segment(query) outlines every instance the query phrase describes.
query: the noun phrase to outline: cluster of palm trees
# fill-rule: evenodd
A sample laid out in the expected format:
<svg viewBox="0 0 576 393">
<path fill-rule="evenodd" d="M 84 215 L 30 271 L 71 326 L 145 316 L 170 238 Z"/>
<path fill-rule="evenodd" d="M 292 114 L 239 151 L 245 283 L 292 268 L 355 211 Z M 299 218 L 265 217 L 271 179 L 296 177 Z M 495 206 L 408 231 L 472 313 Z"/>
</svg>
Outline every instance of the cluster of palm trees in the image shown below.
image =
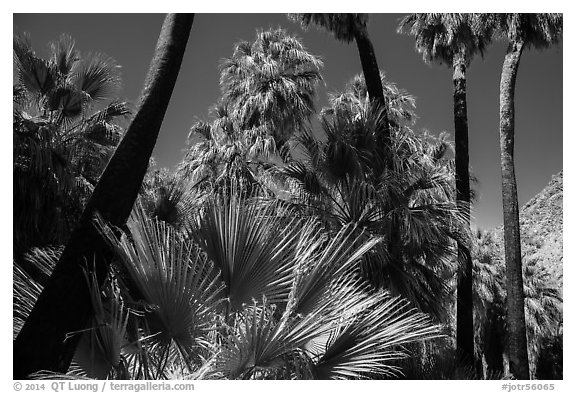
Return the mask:
<svg viewBox="0 0 576 393">
<path fill-rule="evenodd" d="M 212 109 L 213 121 L 196 123 L 190 131 L 188 151 L 174 173 L 146 170 L 178 72 L 194 15 L 167 15 L 138 108 L 125 134 L 109 121 L 128 112 L 117 101 L 92 114 L 93 103 L 108 95 L 113 78 L 109 64 L 97 60 L 84 66 L 68 37 L 55 46 L 52 60 L 38 59 L 22 38 L 15 39 L 15 62 L 19 80 L 14 89 L 15 173 L 22 170 L 23 185 L 14 189 L 25 194 L 40 178 L 57 196 L 64 195 L 79 206 L 76 210 L 53 205 L 67 200 L 48 194 L 38 209 L 23 198 L 21 210 L 32 218 L 14 225 L 23 257 L 15 257 L 15 318 L 14 377 L 81 375 L 97 378 L 146 378 L 318 379 L 387 378 L 400 375 L 409 348 L 421 352 L 424 341 L 448 347 L 455 304 L 458 364 L 466 365 L 487 353 L 486 337 L 503 324 L 479 323 L 473 314 L 496 294 L 509 302 L 490 311 L 500 319 L 507 310 L 506 341 L 511 374 L 517 378 L 529 378 L 521 260 L 512 258 L 515 249 L 509 215 L 505 215 L 506 282 L 497 281 L 492 262 L 481 264 L 470 229 L 470 194 L 465 72 L 474 54 L 483 52 L 492 39 L 504 34 L 512 42 L 503 67 L 501 125 L 503 164 L 504 194 L 515 198 L 517 228 L 518 222 L 513 163 L 509 159 L 513 151 L 513 80 L 523 46 L 543 47 L 559 40 L 563 20 L 556 14 L 413 14 L 402 19 L 399 30 L 414 35 L 425 60 L 451 64 L 454 76 L 455 161 L 446 154 L 453 148 L 444 134 L 438 137 L 413 131 L 414 98 L 390 82 L 379 68 L 364 14 L 289 14 L 290 20 L 325 28 L 341 40 L 357 44 L 363 70 L 320 111 L 314 126 L 316 88 L 321 79 L 322 62 L 284 29 L 258 31 L 254 40 L 236 43 L 232 56 L 221 63 L 221 98 Z M 44 238 L 48 233 L 33 222 L 47 219 L 74 223 L 62 238 Z M 102 153 L 98 162 L 85 163 L 86 150 L 114 146 L 122 138 L 111 159 Z M 91 185 L 88 195 L 62 187 L 63 178 L 83 179 Z M 539 320 L 558 312 L 558 302 L 552 301 Z M 53 211 L 76 212 L 73 220 L 50 216 Z M 59 169 L 53 158 L 70 149 Z M 474 269 L 487 273 L 485 280 L 475 280 Z M 547 334 L 531 332 L 531 343 Z M 495 370 L 500 369 L 484 355 L 482 360 Z M 560 300 L 550 290 L 541 298 Z M 530 352 L 533 364 L 542 344 Z M 26 109 L 35 105 L 36 118 Z M 55 243 L 66 247 L 45 249 Z"/>
<path fill-rule="evenodd" d="M 468 133 L 466 107 L 466 69 L 474 54 L 483 52 L 493 38 L 506 39 L 509 43 L 503 65 L 500 87 L 500 135 L 502 182 L 502 196 L 504 216 L 504 235 L 506 270 L 508 344 L 511 372 L 517 379 L 529 379 L 529 368 L 524 310 L 524 288 L 523 284 L 518 201 L 514 168 L 514 88 L 521 54 L 524 47 L 544 48 L 558 42 L 562 33 L 562 14 L 413 14 L 402 19 L 398 30 L 416 36 L 416 48 L 422 53 L 426 61 L 436 61 L 453 66 L 454 103 L 456 186 L 457 199 L 463 203 L 463 214 L 469 217 L 470 193 L 468 151 Z M 457 335 L 458 349 L 470 357 L 474 342 L 470 333 L 473 329 L 472 309 L 470 308 L 472 291 L 472 263 L 469 258 L 465 268 L 461 270 L 458 288 L 458 330 Z"/>
</svg>

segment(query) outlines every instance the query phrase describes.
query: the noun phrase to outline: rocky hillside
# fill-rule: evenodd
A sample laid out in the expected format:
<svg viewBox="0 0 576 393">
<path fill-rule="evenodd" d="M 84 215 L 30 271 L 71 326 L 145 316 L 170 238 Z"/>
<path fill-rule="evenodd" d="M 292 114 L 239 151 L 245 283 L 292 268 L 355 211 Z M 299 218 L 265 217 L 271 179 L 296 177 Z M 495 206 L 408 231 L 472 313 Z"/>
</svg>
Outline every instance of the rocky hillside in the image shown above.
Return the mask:
<svg viewBox="0 0 576 393">
<path fill-rule="evenodd" d="M 562 282 L 563 250 L 563 171 L 553 176 L 549 184 L 520 209 L 520 218 L 523 258 L 533 258 L 550 269 L 551 273 Z M 494 230 L 494 236 L 501 249 L 500 255 L 504 256 L 503 245 L 503 229 L 501 225 Z"/>
</svg>

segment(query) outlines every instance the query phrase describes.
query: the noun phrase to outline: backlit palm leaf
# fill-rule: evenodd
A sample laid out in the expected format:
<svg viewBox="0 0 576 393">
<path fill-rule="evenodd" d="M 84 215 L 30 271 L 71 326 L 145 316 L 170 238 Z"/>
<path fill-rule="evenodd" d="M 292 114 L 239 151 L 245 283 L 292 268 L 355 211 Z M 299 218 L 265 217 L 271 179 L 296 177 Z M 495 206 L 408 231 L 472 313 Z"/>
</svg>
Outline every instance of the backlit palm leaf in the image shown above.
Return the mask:
<svg viewBox="0 0 576 393">
<path fill-rule="evenodd" d="M 324 302 L 329 302 L 333 293 L 336 283 L 351 274 L 357 269 L 360 258 L 381 240 L 377 238 L 372 238 L 364 241 L 362 234 L 352 225 L 343 227 L 339 232 L 333 235 L 323 234 L 318 225 L 308 224 L 302 229 L 300 242 L 296 251 L 295 276 L 293 285 L 290 294 L 290 301 L 287 309 L 287 313 L 292 313 L 306 315 L 321 307 Z"/>
<path fill-rule="evenodd" d="M 198 230 L 193 233 L 194 238 L 220 270 L 222 279 L 226 285 L 225 291 L 230 303 L 232 310 L 238 310 L 245 304 L 250 304 L 253 299 L 261 299 L 263 295 L 272 303 L 282 303 L 287 301 L 294 262 L 295 246 L 299 240 L 299 227 L 297 219 L 277 217 L 274 205 L 262 206 L 255 200 L 248 198 L 239 191 L 228 195 L 218 196 L 209 202 L 205 213 L 198 222 Z"/>
<path fill-rule="evenodd" d="M 318 360 L 314 368 L 316 378 L 323 379 L 354 379 L 374 377 L 376 373 L 381 377 L 389 377 L 396 376 L 402 372 L 392 361 L 408 357 L 403 345 L 441 336 L 439 327 L 432 324 L 428 316 L 418 312 L 410 307 L 408 302 L 399 298 L 391 298 L 387 293 L 380 293 L 375 295 L 366 296 L 359 312 L 356 313 L 355 318 L 344 323 L 333 332 L 326 344 L 325 352 Z"/>
<path fill-rule="evenodd" d="M 97 102 L 115 97 L 119 90 L 120 84 L 119 68 L 112 59 L 100 54 L 90 56 L 74 67 L 71 79 L 79 90 L 87 94 L 92 102 Z"/>
<path fill-rule="evenodd" d="M 42 286 L 37 283 L 18 265 L 14 264 L 13 267 L 13 338 L 16 338 L 33 307 L 43 288 Z"/>
<path fill-rule="evenodd" d="M 47 247 L 43 248 L 33 248 L 23 258 L 26 264 L 26 270 L 14 263 L 13 268 L 13 335 L 16 337 L 27 318 L 43 288 L 42 284 L 37 278 L 45 280 L 49 277 L 60 256 L 62 251 L 62 247 Z M 32 277 L 27 271 L 31 271 L 35 273 Z"/>
<path fill-rule="evenodd" d="M 57 82 L 57 72 L 55 68 L 50 62 L 35 56 L 30 44 L 29 38 L 25 36 L 16 34 L 13 41 L 14 49 L 14 61 L 18 80 L 35 99 L 39 100 L 54 88 Z"/>
<path fill-rule="evenodd" d="M 66 34 L 62 34 L 57 42 L 53 42 L 49 44 L 52 55 L 51 61 L 55 64 L 60 74 L 64 75 L 68 75 L 77 61 L 80 60 L 80 55 L 75 46 L 75 42 L 73 38 Z"/>
<path fill-rule="evenodd" d="M 358 272 L 356 261 L 378 241 L 376 239 L 363 244 L 352 226 L 344 228 L 331 239 L 317 234 L 320 229 L 317 225 L 308 222 L 304 227 L 297 247 L 295 273 L 292 278 L 292 287 L 287 305 L 277 318 L 275 306 L 270 305 L 266 298 L 238 314 L 230 333 L 225 337 L 216 358 L 214 372 L 224 378 L 265 379 L 274 378 L 279 374 L 293 378 L 311 378 L 312 361 L 310 356 L 315 353 L 308 348 L 318 347 L 317 342 L 335 330 L 340 325 L 356 318 L 357 314 L 364 311 L 368 297 L 360 287 L 354 272 Z M 288 358 L 304 367 L 298 371 L 290 366 Z"/>
<path fill-rule="evenodd" d="M 136 287 L 151 311 L 145 317 L 153 335 L 149 340 L 162 346 L 167 354 L 173 340 L 177 345 L 184 359 L 191 358 L 194 348 L 207 346 L 204 336 L 212 327 L 215 313 L 219 306 L 222 288 L 213 264 L 197 246 L 186 240 L 174 229 L 165 223 L 157 220 L 148 218 L 139 205 L 134 211 L 127 225 L 130 236 L 124 235 L 118 241 L 108 228 L 106 232 L 107 237 L 121 257 L 123 263 Z"/>
</svg>

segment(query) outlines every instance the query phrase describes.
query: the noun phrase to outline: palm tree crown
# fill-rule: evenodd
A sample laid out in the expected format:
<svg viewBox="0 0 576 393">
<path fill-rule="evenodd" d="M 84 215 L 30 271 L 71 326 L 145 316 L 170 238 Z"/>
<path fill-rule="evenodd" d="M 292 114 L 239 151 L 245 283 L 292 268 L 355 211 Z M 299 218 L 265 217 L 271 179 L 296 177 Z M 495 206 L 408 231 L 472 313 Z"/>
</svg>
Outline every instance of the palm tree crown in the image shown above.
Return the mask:
<svg viewBox="0 0 576 393">
<path fill-rule="evenodd" d="M 503 13 L 499 14 L 486 14 L 482 15 L 486 22 L 491 23 L 497 37 L 506 39 L 510 42 L 523 42 L 527 48 L 543 49 L 558 43 L 562 36 L 563 17 L 561 13 L 528 13 L 524 14 L 512 13 Z"/>
<path fill-rule="evenodd" d="M 242 41 L 235 45 L 233 55 L 222 62 L 220 82 L 223 101 L 230 109 L 233 117 L 237 119 L 243 132 L 253 139 L 271 137 L 279 149 L 286 142 L 294 132 L 302 128 L 314 112 L 314 99 L 316 86 L 322 79 L 319 72 L 322 62 L 318 57 L 309 53 L 299 40 L 282 29 L 258 30 L 254 42 Z"/>
<path fill-rule="evenodd" d="M 402 18 L 398 31 L 416 37 L 416 49 L 422 54 L 424 61 L 428 63 L 435 62 L 452 66 L 455 58 L 459 58 L 467 67 L 476 53 L 483 54 L 490 41 L 490 37 L 482 27 L 477 14 L 460 14 L 428 13 L 426 14 L 411 14 Z"/>
</svg>

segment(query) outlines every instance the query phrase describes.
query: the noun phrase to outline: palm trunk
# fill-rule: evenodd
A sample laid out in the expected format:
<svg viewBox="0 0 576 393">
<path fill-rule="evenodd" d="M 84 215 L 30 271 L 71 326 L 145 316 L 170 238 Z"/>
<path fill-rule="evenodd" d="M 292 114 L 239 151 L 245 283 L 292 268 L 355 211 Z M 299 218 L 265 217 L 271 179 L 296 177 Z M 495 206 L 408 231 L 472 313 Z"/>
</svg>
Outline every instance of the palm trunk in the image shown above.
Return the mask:
<svg viewBox="0 0 576 393">
<path fill-rule="evenodd" d="M 504 373 L 504 365 L 503 367 L 504 359 L 504 334 L 500 327 L 501 325 L 499 319 L 499 312 L 492 307 L 487 310 L 487 330 L 485 334 L 484 353 L 488 375 L 500 375 Z M 494 303 L 496 303 L 497 299 L 494 299 Z"/>
<path fill-rule="evenodd" d="M 369 37 L 366 25 L 359 24 L 355 30 L 354 35 L 361 62 L 364 77 L 368 93 L 369 99 L 374 103 L 383 108 L 385 119 L 385 128 L 383 137 L 385 142 L 389 144 L 390 132 L 386 103 L 379 69 L 373 45 Z"/>
<path fill-rule="evenodd" d="M 124 225 L 131 211 L 149 162 L 179 71 L 194 17 L 190 15 L 169 14 L 165 19 L 143 89 L 138 110 L 125 135 L 102 175 L 85 209 L 81 218 L 49 280 L 14 343 L 14 379 L 23 379 L 40 369 L 66 373 L 81 335 L 76 333 L 85 328 L 92 311 L 87 283 L 84 270 L 95 270 L 100 286 L 105 279 L 113 253 L 94 225 L 93 218 L 96 213 L 112 225 L 120 227 Z"/>
<path fill-rule="evenodd" d="M 516 379 L 529 379 L 529 368 L 524 307 L 524 300 L 518 204 L 514 162 L 514 97 L 516 77 L 520 59 L 524 45 L 522 41 L 509 44 L 503 66 L 500 85 L 500 136 L 501 158 L 503 214 L 504 222 L 504 238 L 506 269 L 507 301 L 507 322 L 508 326 L 510 370 Z"/>
<path fill-rule="evenodd" d="M 455 156 L 456 198 L 459 210 L 465 220 L 465 230 L 469 230 L 470 216 L 470 186 L 468 142 L 468 128 L 466 94 L 466 72 L 465 57 L 456 55 L 453 62 L 454 108 L 455 142 Z M 458 244 L 458 256 L 464 260 L 464 265 L 458 270 L 457 293 L 457 326 L 456 339 L 457 351 L 465 363 L 474 364 L 474 339 L 472 283 L 472 262 L 469 251 L 465 246 Z"/>
</svg>

